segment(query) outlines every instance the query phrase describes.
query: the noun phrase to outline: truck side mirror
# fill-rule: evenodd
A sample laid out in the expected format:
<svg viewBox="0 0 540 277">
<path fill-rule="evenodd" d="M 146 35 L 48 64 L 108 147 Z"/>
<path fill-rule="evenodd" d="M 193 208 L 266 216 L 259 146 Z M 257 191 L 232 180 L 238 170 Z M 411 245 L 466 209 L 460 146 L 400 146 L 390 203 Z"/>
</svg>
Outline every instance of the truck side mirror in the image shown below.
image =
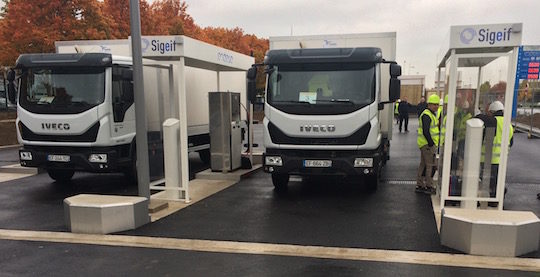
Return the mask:
<svg viewBox="0 0 540 277">
<path fill-rule="evenodd" d="M 401 82 L 399 79 L 395 78 L 390 78 L 389 91 L 389 100 L 390 102 L 394 102 L 400 98 L 400 90 Z"/>
<path fill-rule="evenodd" d="M 257 68 L 256 66 L 252 66 L 252 67 L 248 69 L 246 77 L 247 77 L 247 88 L 248 100 L 253 104 L 256 100 L 256 82 L 257 72 Z"/>
<path fill-rule="evenodd" d="M 401 76 L 402 73 L 401 66 L 397 64 L 390 64 L 390 74 L 391 78 L 396 78 L 400 76 Z"/>
<path fill-rule="evenodd" d="M 12 103 L 16 103 L 16 99 L 17 93 L 14 82 L 16 77 L 15 71 L 12 69 L 10 70 L 9 70 L 7 74 L 7 78 L 8 84 L 7 83 L 8 100 Z"/>
</svg>

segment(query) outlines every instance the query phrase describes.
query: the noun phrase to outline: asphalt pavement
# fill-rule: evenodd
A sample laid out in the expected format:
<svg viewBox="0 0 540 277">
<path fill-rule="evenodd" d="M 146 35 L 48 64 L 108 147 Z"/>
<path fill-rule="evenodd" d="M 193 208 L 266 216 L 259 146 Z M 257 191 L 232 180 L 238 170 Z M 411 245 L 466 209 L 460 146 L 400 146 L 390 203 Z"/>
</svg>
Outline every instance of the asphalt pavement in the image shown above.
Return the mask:
<svg viewBox="0 0 540 277">
<path fill-rule="evenodd" d="M 222 191 L 158 221 L 138 229 L 117 234 L 140 237 L 190 239 L 238 242 L 410 251 L 412 256 L 416 252 L 455 254 L 459 252 L 440 245 L 430 198 L 426 195 L 414 193 L 414 182 L 420 154 L 416 146 L 417 120 L 411 119 L 408 133 L 394 133 L 391 149 L 391 158 L 383 173 L 383 181 L 376 192 L 366 191 L 360 182 L 328 179 L 312 180 L 292 179 L 288 193 L 284 195 L 274 193 L 269 174 L 259 172 Z M 486 276 L 536 276 L 531 272 L 403 263 L 263 255 L 190 251 L 168 249 L 9 240 L 0 240 L 0 275 L 53 275 L 57 276 L 88 275 L 128 275 L 133 276 L 166 275 L 212 276 L 221 275 L 277 276 L 290 275 L 315 276 L 374 276 L 459 276 L 463 275 Z M 62 186 L 52 181 L 46 174 L 0 183 L 0 229 L 67 232 L 64 222 L 63 199 L 81 193 L 137 195 L 137 188 L 125 182 L 122 175 L 77 173 L 70 186 Z M 540 201 L 536 199 L 536 193 L 540 191 L 540 173 L 537 169 L 540 140 L 528 140 L 524 134 L 517 134 L 510 154 L 507 177 L 509 190 L 505 200 L 505 209 L 518 210 L 530 210 L 540 216 Z M 195 156 L 190 156 L 191 173 L 205 168 Z M 14 152 L 0 150 L 0 157 L 10 160 Z M 525 256 L 540 259 L 540 254 L 536 252 Z"/>
</svg>

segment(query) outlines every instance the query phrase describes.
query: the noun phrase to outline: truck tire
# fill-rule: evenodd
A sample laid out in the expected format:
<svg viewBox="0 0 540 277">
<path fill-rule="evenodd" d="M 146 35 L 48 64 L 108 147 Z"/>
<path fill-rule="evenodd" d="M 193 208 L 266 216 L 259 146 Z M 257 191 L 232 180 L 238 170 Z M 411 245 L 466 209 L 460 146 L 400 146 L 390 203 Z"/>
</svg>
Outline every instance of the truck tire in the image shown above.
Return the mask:
<svg viewBox="0 0 540 277">
<path fill-rule="evenodd" d="M 288 188 L 289 176 L 288 174 L 281 174 L 273 173 L 272 176 L 272 182 L 274 186 L 275 191 L 279 193 L 287 191 Z"/>
<path fill-rule="evenodd" d="M 50 177 L 56 181 L 60 183 L 64 183 L 70 181 L 72 178 L 74 174 L 74 171 L 72 170 L 51 169 L 48 169 L 47 172 Z"/>
<path fill-rule="evenodd" d="M 211 154 L 209 149 L 206 149 L 198 151 L 199 156 L 201 160 L 204 164 L 210 164 Z"/>
</svg>

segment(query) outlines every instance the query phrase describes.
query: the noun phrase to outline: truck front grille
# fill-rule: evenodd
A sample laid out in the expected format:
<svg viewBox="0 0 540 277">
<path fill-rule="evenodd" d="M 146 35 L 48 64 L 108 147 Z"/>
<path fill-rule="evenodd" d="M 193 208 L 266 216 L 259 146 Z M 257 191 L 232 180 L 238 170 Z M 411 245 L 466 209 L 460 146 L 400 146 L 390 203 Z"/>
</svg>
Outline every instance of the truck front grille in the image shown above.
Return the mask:
<svg viewBox="0 0 540 277">
<path fill-rule="evenodd" d="M 281 131 L 277 126 L 276 127 L 272 122 L 268 123 L 268 128 L 269 134 L 273 143 L 278 144 L 303 145 L 361 145 L 365 144 L 371 128 L 371 124 L 369 122 L 361 127 L 356 132 L 349 136 L 345 137 L 336 138 L 334 137 L 316 138 L 294 137 L 288 136 Z"/>
<path fill-rule="evenodd" d="M 31 131 L 30 129 L 20 122 L 19 122 L 22 140 L 33 141 L 37 141 L 60 142 L 94 142 L 96 141 L 100 125 L 99 121 L 98 121 L 84 133 L 79 135 L 57 135 L 59 134 L 51 135 L 47 135 L 37 134 Z"/>
</svg>

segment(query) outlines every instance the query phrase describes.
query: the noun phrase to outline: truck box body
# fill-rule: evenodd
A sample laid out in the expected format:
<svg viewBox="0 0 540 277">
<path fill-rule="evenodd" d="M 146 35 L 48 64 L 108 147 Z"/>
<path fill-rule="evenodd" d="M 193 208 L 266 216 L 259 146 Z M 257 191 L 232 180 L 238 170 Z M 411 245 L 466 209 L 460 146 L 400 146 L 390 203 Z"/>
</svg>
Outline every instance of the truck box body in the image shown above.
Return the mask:
<svg viewBox="0 0 540 277">
<path fill-rule="evenodd" d="M 390 66 L 387 61 L 395 61 L 396 45 L 396 33 L 378 33 L 376 34 L 364 34 L 270 37 L 270 50 L 265 58 L 266 71 L 268 75 L 264 119 L 265 171 L 272 173 L 273 183 L 278 190 L 286 185 L 289 175 L 338 175 L 347 176 L 366 175 L 376 182 L 382 166 L 389 157 L 389 143 L 392 133 L 392 105 L 381 105 L 389 99 Z"/>
</svg>

